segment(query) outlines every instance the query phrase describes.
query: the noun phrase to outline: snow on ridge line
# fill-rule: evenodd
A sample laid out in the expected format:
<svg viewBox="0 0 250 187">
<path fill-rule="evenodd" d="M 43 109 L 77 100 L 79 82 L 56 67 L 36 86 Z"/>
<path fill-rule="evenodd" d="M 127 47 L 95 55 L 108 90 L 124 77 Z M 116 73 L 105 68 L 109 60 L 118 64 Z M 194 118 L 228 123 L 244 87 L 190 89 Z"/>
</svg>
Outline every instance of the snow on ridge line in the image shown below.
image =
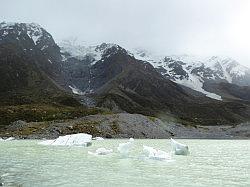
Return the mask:
<svg viewBox="0 0 250 187">
<path fill-rule="evenodd" d="M 161 75 L 169 75 L 171 80 L 177 83 L 188 87 L 192 89 L 200 92 L 213 99 L 222 100 L 221 96 L 214 93 L 209 92 L 203 89 L 203 85 L 206 80 L 224 80 L 229 83 L 233 83 L 233 79 L 242 77 L 249 73 L 250 73 L 250 69 L 240 64 L 232 58 L 222 56 L 208 56 L 182 55 L 173 55 L 169 56 L 163 55 L 156 55 L 151 53 L 144 50 L 132 49 L 132 53 L 136 59 L 146 61 L 150 63 L 156 68 L 163 68 L 165 71 L 161 70 Z"/>
<path fill-rule="evenodd" d="M 85 45 L 84 42 L 78 41 L 77 39 L 73 38 L 74 39 L 63 40 L 60 42 L 58 42 L 58 44 L 61 50 L 62 56 L 65 62 L 68 58 L 72 58 L 73 57 L 78 59 L 79 60 L 83 60 L 87 58 L 91 58 L 92 60 L 93 61 L 89 64 L 92 65 L 93 65 L 98 61 L 105 57 L 107 58 L 109 54 L 106 54 L 106 51 L 109 51 L 107 50 L 113 48 L 117 49 L 111 52 L 114 53 L 120 50 L 122 48 L 118 45 L 113 43 L 104 43 L 97 45 Z"/>
<path fill-rule="evenodd" d="M 38 28 L 42 29 L 41 25 L 38 24 L 33 22 L 31 23 L 26 23 L 10 22 L 1 22 L 0 24 L 0 28 L 5 29 L 9 29 L 10 27 L 19 26 L 26 26 L 28 28 Z"/>
<path fill-rule="evenodd" d="M 8 33 L 6 30 L 11 30 L 15 27 L 18 27 L 18 35 L 20 35 L 22 31 L 26 31 L 28 36 L 33 40 L 34 44 L 37 44 L 39 40 L 43 35 L 43 30 L 44 30 L 39 24 L 35 23 L 24 23 L 6 22 L 1 22 L 0 25 L 0 30 L 4 30 L 3 29 L 5 30 L 4 32 L 6 36 Z M 20 28 L 21 30 L 21 31 L 19 30 Z M 7 32 L 7 34 L 5 33 Z"/>
</svg>

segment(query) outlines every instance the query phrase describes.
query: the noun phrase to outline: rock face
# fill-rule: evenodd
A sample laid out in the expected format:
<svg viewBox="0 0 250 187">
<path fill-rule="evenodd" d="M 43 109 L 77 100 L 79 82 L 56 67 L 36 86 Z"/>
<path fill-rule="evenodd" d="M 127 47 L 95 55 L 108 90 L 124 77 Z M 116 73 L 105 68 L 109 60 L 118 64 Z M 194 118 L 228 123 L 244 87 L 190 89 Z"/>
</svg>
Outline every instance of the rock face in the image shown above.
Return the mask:
<svg viewBox="0 0 250 187">
<path fill-rule="evenodd" d="M 65 93 L 63 88 L 59 85 L 63 83 L 64 79 L 62 75 L 62 59 L 60 49 L 54 41 L 51 35 L 39 25 L 33 23 L 29 24 L 23 23 L 4 23 L 0 23 L 0 66 L 0 105 L 13 105 L 37 103 L 41 103 L 62 102 L 58 100 L 67 100 L 76 103 L 72 97 Z"/>
<path fill-rule="evenodd" d="M 59 67 L 60 67 L 59 63 L 61 62 L 61 58 L 60 49 L 54 41 L 52 36 L 44 29 L 40 25 L 33 23 L 29 24 L 25 23 L 8 23 L 2 22 L 0 25 L 0 45 L 5 47 L 10 45 L 17 48 L 19 52 L 32 58 L 34 64 L 38 65 L 41 69 L 50 75 L 56 77 L 60 71 Z"/>
<path fill-rule="evenodd" d="M 205 89 L 220 95 L 225 99 L 235 100 L 239 100 L 250 101 L 250 87 L 248 86 L 239 86 L 235 84 L 225 83 L 226 82 L 217 83 L 213 83 L 209 82 L 211 83 L 205 83 L 204 86 Z"/>
</svg>

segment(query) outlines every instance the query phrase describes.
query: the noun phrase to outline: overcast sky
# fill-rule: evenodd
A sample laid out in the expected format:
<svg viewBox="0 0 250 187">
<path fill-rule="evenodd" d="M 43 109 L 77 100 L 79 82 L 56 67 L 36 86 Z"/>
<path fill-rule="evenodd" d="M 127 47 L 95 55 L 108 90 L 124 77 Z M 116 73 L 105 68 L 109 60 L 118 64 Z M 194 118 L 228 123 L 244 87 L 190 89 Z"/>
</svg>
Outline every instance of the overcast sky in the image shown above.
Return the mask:
<svg viewBox="0 0 250 187">
<path fill-rule="evenodd" d="M 0 11 L 0 21 L 23 22 L 37 22 L 53 35 L 56 41 L 60 41 L 64 38 L 75 37 L 87 43 L 93 43 L 110 42 L 119 44 L 126 48 L 141 47 L 154 52 L 169 54 L 218 55 L 231 56 L 243 64 L 250 67 L 250 0 L 0 0 L 1 4 Z"/>
</svg>

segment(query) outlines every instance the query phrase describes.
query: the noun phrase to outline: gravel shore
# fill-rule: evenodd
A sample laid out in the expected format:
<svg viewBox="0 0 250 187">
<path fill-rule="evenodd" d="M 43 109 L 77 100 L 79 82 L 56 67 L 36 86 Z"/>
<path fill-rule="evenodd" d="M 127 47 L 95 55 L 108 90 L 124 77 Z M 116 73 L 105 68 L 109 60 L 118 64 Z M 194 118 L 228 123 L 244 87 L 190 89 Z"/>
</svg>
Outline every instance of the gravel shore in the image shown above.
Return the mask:
<svg viewBox="0 0 250 187">
<path fill-rule="evenodd" d="M 27 123 L 23 121 L 17 121 L 8 126 L 6 129 L 0 132 L 0 137 L 9 137 L 11 136 L 20 139 L 54 139 L 61 135 L 80 133 L 88 133 L 94 136 L 100 136 L 106 138 L 129 138 L 131 137 L 136 138 L 163 139 L 172 137 L 177 138 L 199 138 L 222 139 L 250 139 L 250 123 L 242 124 L 235 126 L 186 126 L 171 122 L 164 122 L 157 118 L 137 114 L 119 113 L 121 114 L 97 115 L 91 115 L 81 118 L 71 120 L 40 122 L 33 122 Z"/>
</svg>

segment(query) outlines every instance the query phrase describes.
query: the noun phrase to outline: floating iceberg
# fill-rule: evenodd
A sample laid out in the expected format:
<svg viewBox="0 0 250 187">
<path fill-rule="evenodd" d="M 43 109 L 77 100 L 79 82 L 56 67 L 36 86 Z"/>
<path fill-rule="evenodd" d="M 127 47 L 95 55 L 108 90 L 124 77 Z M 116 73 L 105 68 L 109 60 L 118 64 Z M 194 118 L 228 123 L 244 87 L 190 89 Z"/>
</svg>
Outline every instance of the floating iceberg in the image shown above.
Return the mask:
<svg viewBox="0 0 250 187">
<path fill-rule="evenodd" d="M 188 155 L 189 153 L 189 149 L 187 145 L 183 144 L 180 143 L 171 138 L 171 145 L 173 150 L 176 155 Z"/>
<path fill-rule="evenodd" d="M 104 140 L 104 138 L 100 137 L 94 137 L 93 140 L 98 140 L 99 141 Z"/>
<path fill-rule="evenodd" d="M 6 139 L 4 139 L 0 137 L 0 141 L 11 141 L 16 139 L 14 137 L 10 137 Z"/>
<path fill-rule="evenodd" d="M 145 146 L 143 144 L 143 152 L 149 159 L 162 160 L 170 160 L 171 158 L 170 154 L 167 153 L 167 152 L 155 149 L 153 147 Z"/>
<path fill-rule="evenodd" d="M 10 137 L 4 140 L 5 141 L 11 141 L 16 139 L 14 137 Z"/>
<path fill-rule="evenodd" d="M 98 148 L 95 152 L 88 151 L 88 154 L 94 155 L 98 156 L 96 155 L 107 155 L 113 152 L 113 150 L 111 149 L 102 148 Z"/>
<path fill-rule="evenodd" d="M 132 138 L 130 138 L 128 142 L 124 143 L 120 143 L 117 149 L 119 153 L 123 155 L 123 156 L 127 156 L 132 148 L 134 144 L 134 139 Z"/>
<path fill-rule="evenodd" d="M 89 146 L 91 145 L 92 135 L 87 134 L 83 133 L 78 133 L 80 134 L 74 134 L 62 136 L 59 136 L 57 139 L 53 140 L 48 140 L 40 142 L 38 143 L 42 145 L 47 145 L 64 146 Z"/>
</svg>

